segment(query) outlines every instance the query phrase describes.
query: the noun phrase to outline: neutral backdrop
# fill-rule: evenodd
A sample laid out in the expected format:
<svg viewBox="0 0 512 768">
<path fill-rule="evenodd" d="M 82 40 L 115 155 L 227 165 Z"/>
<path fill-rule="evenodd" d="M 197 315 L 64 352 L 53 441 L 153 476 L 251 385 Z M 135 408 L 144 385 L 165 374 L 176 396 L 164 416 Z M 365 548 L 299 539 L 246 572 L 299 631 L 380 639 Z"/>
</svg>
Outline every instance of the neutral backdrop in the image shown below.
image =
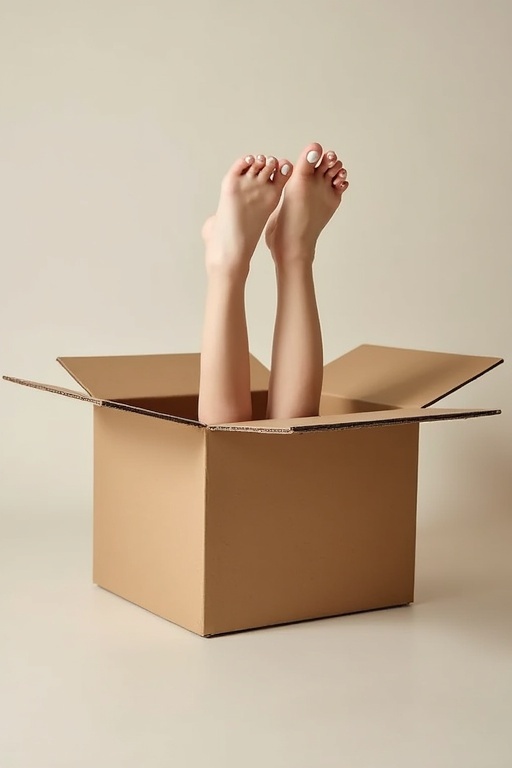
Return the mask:
<svg viewBox="0 0 512 768">
<path fill-rule="evenodd" d="M 512 112 L 510 92 L 512 9 L 508 0 L 395 0 L 240 1 L 88 0 L 0 0 L 0 373 L 67 385 L 68 377 L 55 362 L 56 356 L 198 351 L 205 287 L 200 226 L 215 208 L 220 178 L 238 155 L 259 152 L 294 158 L 312 139 L 338 152 L 349 172 L 350 188 L 318 248 L 316 279 L 327 361 L 363 342 L 512 358 Z M 512 482 L 512 393 L 510 369 L 507 363 L 443 401 L 448 405 L 502 408 L 502 416 L 422 427 L 419 509 L 419 593 L 435 604 L 453 589 L 483 595 L 479 611 L 462 621 L 453 651 L 486 627 L 485 657 L 507 650 L 495 670 L 496 685 L 510 682 L 510 554 Z M 6 655 L 15 653 L 22 636 L 36 641 L 42 625 L 52 624 L 33 589 L 49 561 L 70 564 L 80 551 L 75 580 L 85 595 L 90 587 L 90 535 L 93 423 L 88 405 L 0 382 L 0 489 L 5 605 L 11 605 Z M 55 756 L 59 720 L 48 703 L 26 709 L 35 666 L 17 656 L 21 678 L 13 676 L 6 703 L 12 718 L 4 766 L 60 764 Z M 275 304 L 275 284 L 270 255 L 259 245 L 246 292 L 251 351 L 269 364 Z M 474 765 L 506 766 L 505 688 L 489 693 L 499 759 Z M 38 739 L 39 763 L 31 762 L 22 722 L 41 719 L 50 736 Z M 161 621 L 160 639 L 186 646 L 183 632 Z M 332 742 L 322 760 L 310 756 L 304 765 L 337 765 Z M 459 765 L 451 741 L 435 764 Z M 392 728 L 395 766 L 414 755 L 399 752 L 399 731 Z M 347 765 L 387 765 L 379 751 Z M 350 626 L 335 620 L 314 624 L 327 632 Z M 103 594 L 102 612 L 120 610 L 116 599 Z M 476 732 L 469 720 L 461 725 L 460 743 Z M 60 630 L 47 629 L 47 647 L 56 648 Z M 55 615 L 59 602 L 48 585 L 45 596 Z M 138 634 L 152 618 L 126 604 L 139 617 Z M 431 700 L 417 717 L 437 717 Z M 468 750 L 468 757 L 485 748 L 485 735 Z M 298 755 L 268 765 L 302 765 Z M 259 739 L 262 744 L 272 727 L 263 717 Z M 306 709 L 297 713 L 296 728 L 313 716 Z M 292 726 L 282 754 L 297 743 Z M 213 750 L 214 765 L 233 764 Z M 145 717 L 143 695 L 135 720 Z M 458 691 L 453 708 L 470 694 Z M 63 579 L 60 566 L 46 578 Z M 195 743 L 197 760 L 209 755 Z M 236 706 L 225 717 L 236 724 Z M 57 651 L 51 668 L 59 678 Z M 44 702 L 45 682 L 35 687 Z"/>
</svg>

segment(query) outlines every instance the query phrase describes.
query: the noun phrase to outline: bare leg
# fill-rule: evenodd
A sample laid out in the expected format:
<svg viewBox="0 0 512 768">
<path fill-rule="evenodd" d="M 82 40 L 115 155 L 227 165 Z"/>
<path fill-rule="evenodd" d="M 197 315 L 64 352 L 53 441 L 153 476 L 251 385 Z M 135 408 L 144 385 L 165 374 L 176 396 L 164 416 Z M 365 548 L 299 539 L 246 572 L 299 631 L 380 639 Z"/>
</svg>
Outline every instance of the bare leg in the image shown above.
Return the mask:
<svg viewBox="0 0 512 768">
<path fill-rule="evenodd" d="M 323 355 L 321 329 L 318 315 L 313 276 L 313 264 L 317 239 L 341 202 L 341 196 L 348 186 L 345 170 L 333 151 L 324 154 L 321 145 L 314 143 L 305 148 L 298 162 L 292 179 L 287 187 L 282 204 L 270 219 L 266 232 L 266 239 L 276 266 L 278 297 L 272 356 L 272 364 L 267 414 L 268 418 L 291 418 L 318 414 L 323 372 Z"/>
<path fill-rule="evenodd" d="M 208 219 L 203 228 L 203 236 L 206 247 L 206 265 L 208 281 L 201 360 L 201 371 L 199 401 L 199 421 L 210 424 L 250 420 L 252 416 L 248 341 L 245 312 L 245 284 L 249 271 L 251 258 L 270 214 L 277 206 L 285 184 L 290 177 L 292 169 L 291 162 L 258 156 L 249 156 L 236 162 L 223 180 L 217 213 Z"/>
</svg>

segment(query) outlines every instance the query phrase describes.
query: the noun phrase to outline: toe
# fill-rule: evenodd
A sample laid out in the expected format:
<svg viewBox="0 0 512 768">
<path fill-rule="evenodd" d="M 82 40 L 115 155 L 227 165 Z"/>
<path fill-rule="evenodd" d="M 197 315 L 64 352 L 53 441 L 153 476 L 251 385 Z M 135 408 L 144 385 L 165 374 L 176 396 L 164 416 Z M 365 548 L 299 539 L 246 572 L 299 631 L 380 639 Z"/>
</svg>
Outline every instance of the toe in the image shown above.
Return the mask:
<svg viewBox="0 0 512 768">
<path fill-rule="evenodd" d="M 255 158 L 251 155 L 249 155 L 244 158 L 239 158 L 231 167 L 223 179 L 223 188 L 230 188 L 234 185 L 236 185 L 237 179 L 247 173 L 247 172 L 255 162 Z"/>
<path fill-rule="evenodd" d="M 302 175 L 312 176 L 316 166 L 322 155 L 322 148 L 319 143 L 313 142 L 304 149 L 299 158 L 296 165 L 296 171 Z"/>
<path fill-rule="evenodd" d="M 346 169 L 345 168 L 341 168 L 332 179 L 332 183 L 334 186 L 338 186 L 346 181 L 347 173 Z"/>
<path fill-rule="evenodd" d="M 291 162 L 286 159 L 279 160 L 278 168 L 274 175 L 273 182 L 277 187 L 283 188 L 291 176 L 293 170 L 293 166 Z"/>
<path fill-rule="evenodd" d="M 255 160 L 254 156 L 248 155 L 243 158 L 238 159 L 233 165 L 228 173 L 232 175 L 239 176 L 245 174 L 254 162 Z"/>
<path fill-rule="evenodd" d="M 332 184 L 334 190 L 342 195 L 344 191 L 345 192 L 349 185 L 349 182 L 338 176 L 337 176 Z"/>
<path fill-rule="evenodd" d="M 337 160 L 332 167 L 327 170 L 324 175 L 327 180 L 331 181 L 343 170 L 343 166 L 341 161 Z"/>
<path fill-rule="evenodd" d="M 278 164 L 276 158 L 272 156 L 267 157 L 265 165 L 258 175 L 258 179 L 264 181 L 269 181 L 272 175 L 276 169 Z"/>
<path fill-rule="evenodd" d="M 321 161 L 317 169 L 317 173 L 323 174 L 327 171 L 334 166 L 337 160 L 337 156 L 334 151 L 330 151 L 325 153 L 322 157 Z"/>
<path fill-rule="evenodd" d="M 255 161 L 251 165 L 248 172 L 248 175 L 253 176 L 257 176 L 261 170 L 265 167 L 266 161 L 266 157 L 260 154 L 255 157 Z"/>
</svg>

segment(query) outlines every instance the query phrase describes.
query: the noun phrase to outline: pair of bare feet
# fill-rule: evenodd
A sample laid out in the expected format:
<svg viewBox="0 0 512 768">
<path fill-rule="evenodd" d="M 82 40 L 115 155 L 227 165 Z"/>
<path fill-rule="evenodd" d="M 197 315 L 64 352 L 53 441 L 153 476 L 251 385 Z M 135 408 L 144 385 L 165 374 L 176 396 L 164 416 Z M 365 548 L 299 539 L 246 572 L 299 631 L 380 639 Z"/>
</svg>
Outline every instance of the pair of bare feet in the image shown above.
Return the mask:
<svg viewBox="0 0 512 768">
<path fill-rule="evenodd" d="M 244 294 L 251 258 L 265 227 L 267 244 L 270 249 L 276 266 L 277 286 L 277 302 L 267 406 L 267 418 L 289 418 L 318 415 L 323 373 L 322 338 L 313 277 L 313 263 L 317 238 L 340 204 L 343 193 L 347 188 L 346 172 L 333 150 L 325 153 L 319 143 L 312 143 L 303 150 L 294 169 L 291 162 L 261 155 L 245 157 L 237 161 L 224 178 L 216 214 L 208 219 L 203 228 L 208 279 L 201 358 L 201 372 L 198 410 L 200 421 L 209 424 L 247 421 L 253 418 L 250 379 L 250 363 Z"/>
<path fill-rule="evenodd" d="M 294 169 L 291 161 L 260 155 L 246 157 L 237 161 L 223 179 L 217 212 L 205 222 L 202 233 L 206 246 L 206 265 L 208 272 L 219 270 L 247 274 L 252 255 L 266 225 L 265 240 L 278 267 L 290 260 L 313 260 L 317 238 L 340 204 L 343 193 L 348 188 L 347 173 L 334 151 L 324 153 L 320 144 L 312 143 L 303 150 Z"/>
</svg>

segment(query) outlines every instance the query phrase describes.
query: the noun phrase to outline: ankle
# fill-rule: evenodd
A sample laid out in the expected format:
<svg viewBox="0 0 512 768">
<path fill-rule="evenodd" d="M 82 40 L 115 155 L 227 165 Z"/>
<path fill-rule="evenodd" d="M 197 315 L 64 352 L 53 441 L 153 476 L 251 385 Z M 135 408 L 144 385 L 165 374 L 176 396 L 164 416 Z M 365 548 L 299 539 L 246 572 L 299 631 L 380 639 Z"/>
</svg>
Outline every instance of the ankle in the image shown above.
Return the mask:
<svg viewBox="0 0 512 768">
<path fill-rule="evenodd" d="M 272 255 L 278 273 L 286 274 L 290 273 L 297 274 L 306 274 L 311 271 L 315 255 L 315 247 L 306 245 L 281 251 L 273 250 Z"/>
<path fill-rule="evenodd" d="M 209 280 L 224 281 L 235 284 L 240 283 L 244 284 L 248 277 L 250 266 L 250 257 L 246 257 L 242 254 L 238 254 L 231 256 L 225 252 L 219 253 L 215 251 L 208 251 L 206 257 L 206 271 Z"/>
<path fill-rule="evenodd" d="M 228 266 L 224 264 L 209 264 L 206 269 L 208 284 L 221 285 L 235 289 L 238 288 L 244 288 L 248 277 L 249 269 L 238 266 Z"/>
</svg>

